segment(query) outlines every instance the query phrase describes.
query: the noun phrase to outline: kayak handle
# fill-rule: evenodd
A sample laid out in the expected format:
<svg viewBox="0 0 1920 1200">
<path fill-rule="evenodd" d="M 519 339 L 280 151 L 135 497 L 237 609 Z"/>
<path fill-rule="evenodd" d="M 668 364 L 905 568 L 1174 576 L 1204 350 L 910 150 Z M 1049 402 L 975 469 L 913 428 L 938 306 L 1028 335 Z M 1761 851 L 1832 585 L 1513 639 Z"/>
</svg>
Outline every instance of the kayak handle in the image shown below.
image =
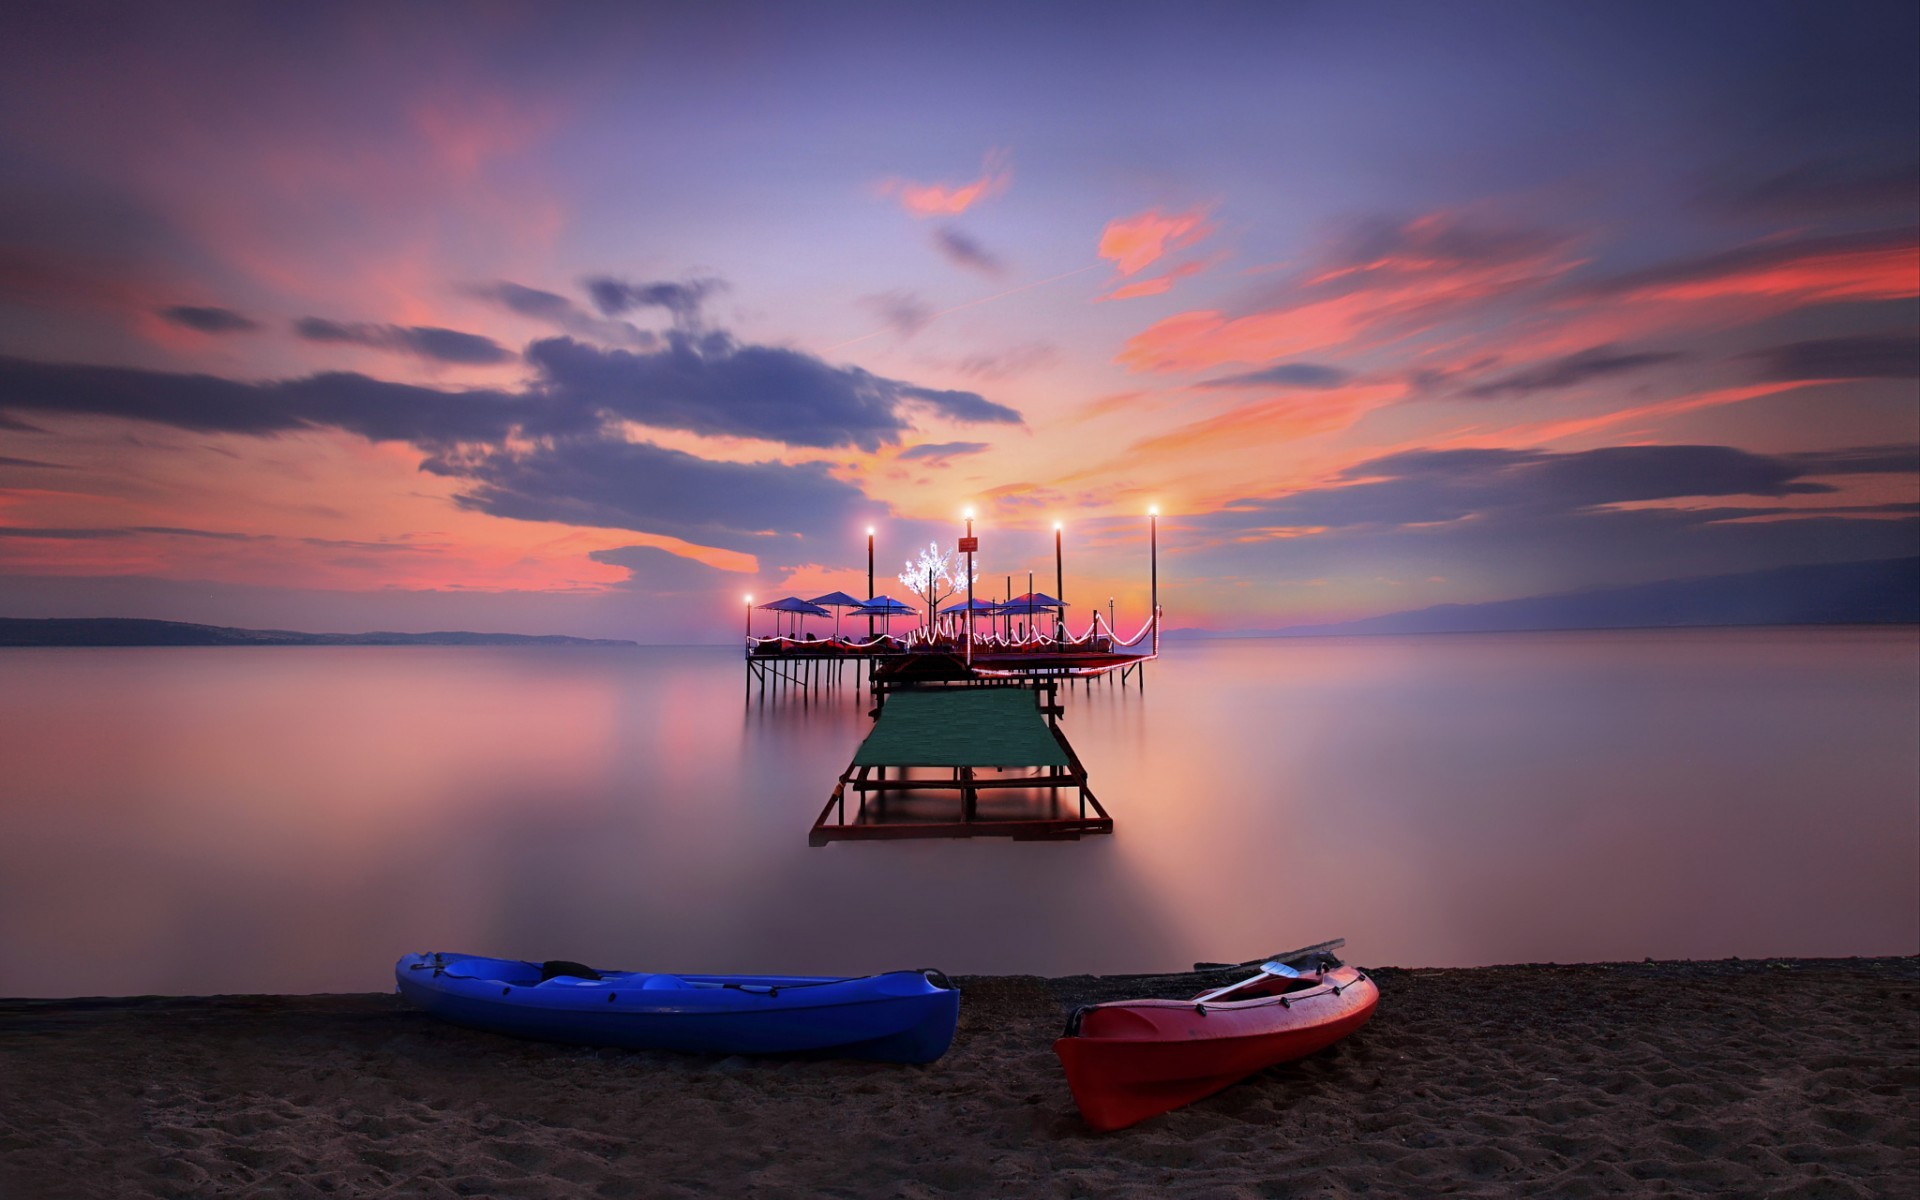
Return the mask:
<svg viewBox="0 0 1920 1200">
<path fill-rule="evenodd" d="M 1068 1037 L 1075 1037 L 1079 1036 L 1084 1015 L 1092 1006 L 1083 1005 L 1075 1008 L 1071 1013 L 1067 1021 L 1063 1036 Z"/>
</svg>

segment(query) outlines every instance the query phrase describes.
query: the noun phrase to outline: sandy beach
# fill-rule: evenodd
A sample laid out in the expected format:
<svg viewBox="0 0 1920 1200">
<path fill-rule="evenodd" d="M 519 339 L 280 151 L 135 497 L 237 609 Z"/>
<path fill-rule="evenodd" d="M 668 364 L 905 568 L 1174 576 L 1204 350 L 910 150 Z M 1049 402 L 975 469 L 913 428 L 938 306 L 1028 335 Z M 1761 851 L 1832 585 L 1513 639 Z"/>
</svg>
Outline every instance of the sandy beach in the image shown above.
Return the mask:
<svg viewBox="0 0 1920 1200">
<path fill-rule="evenodd" d="M 959 1196 L 1736 1195 L 1854 1197 L 1920 1195 L 1920 958 L 1376 969 L 1384 997 L 1376 1020 L 1344 1044 L 1127 1131 L 1096 1136 L 1079 1120 L 1049 1045 L 1073 1005 L 1134 995 L 1192 993 L 1198 977 L 965 978 L 961 1027 L 952 1052 L 932 1066 L 907 1068 L 828 1060 L 717 1058 L 587 1049 L 517 1041 L 443 1025 L 389 994 L 0 1001 L 0 1196 L 7 1200 L 101 1196 Z"/>
</svg>

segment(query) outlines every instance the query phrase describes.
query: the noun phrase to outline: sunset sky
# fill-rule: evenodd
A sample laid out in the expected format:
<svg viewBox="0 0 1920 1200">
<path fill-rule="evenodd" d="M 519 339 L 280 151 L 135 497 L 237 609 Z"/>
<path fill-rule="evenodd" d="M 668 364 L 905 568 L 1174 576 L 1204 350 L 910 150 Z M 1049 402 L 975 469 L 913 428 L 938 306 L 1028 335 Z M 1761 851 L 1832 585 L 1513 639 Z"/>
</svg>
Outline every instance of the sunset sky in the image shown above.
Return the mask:
<svg viewBox="0 0 1920 1200">
<path fill-rule="evenodd" d="M 733 5 L 51 5 L 12 13 L 0 67 L 0 616 L 140 616 L 313 630 L 474 629 L 713 642 L 738 631 L 741 596 L 865 590 L 865 528 L 877 527 L 882 592 L 918 546 L 958 536 L 962 508 L 977 506 L 983 575 L 1052 578 L 1052 524 L 1064 521 L 1068 600 L 1145 615 L 1147 505 L 1160 506 L 1162 598 L 1173 626 L 1264 628 L 1644 581 L 1913 554 L 1920 545 L 1920 348 L 1920 32 L 1913 3 L 1755 4 Z"/>
</svg>

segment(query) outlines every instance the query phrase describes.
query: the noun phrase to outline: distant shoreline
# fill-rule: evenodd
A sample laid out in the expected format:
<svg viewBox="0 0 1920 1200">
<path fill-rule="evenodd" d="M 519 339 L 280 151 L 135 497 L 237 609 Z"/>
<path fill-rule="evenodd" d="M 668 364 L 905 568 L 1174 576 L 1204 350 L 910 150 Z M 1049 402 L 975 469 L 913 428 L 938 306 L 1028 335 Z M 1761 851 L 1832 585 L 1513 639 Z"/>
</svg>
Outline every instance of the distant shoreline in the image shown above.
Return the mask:
<svg viewBox="0 0 1920 1200">
<path fill-rule="evenodd" d="M 1920 620 L 1817 622 L 1763 622 L 1696 624 L 1557 626 L 1502 629 L 1371 631 L 1329 629 L 1323 632 L 1263 631 L 1235 631 L 1215 632 L 1192 628 L 1168 630 L 1161 639 L 1165 643 L 1272 640 L 1291 641 L 1416 638 L 1500 637 L 1563 633 L 1667 633 L 1775 630 L 1779 631 L 1910 630 L 1920 633 Z"/>
<path fill-rule="evenodd" d="M 353 646 L 530 646 L 635 647 L 639 643 L 620 639 L 592 639 L 567 636 L 447 631 L 421 633 L 375 632 L 356 634 L 327 634 L 282 630 L 261 630 L 137 618 L 0 618 L 0 648 L 64 647 Z"/>
<path fill-rule="evenodd" d="M 641 642 L 625 639 L 594 639 L 557 635 L 496 634 L 465 632 L 326 634 L 199 625 L 192 623 L 134 619 L 0 618 L 0 649 L 69 648 L 160 648 L 344 646 L 375 647 L 420 646 L 738 649 L 735 641 Z M 1920 635 L 1920 621 L 1857 621 L 1853 622 L 1765 622 L 1612 626 L 1562 626 L 1514 629 L 1394 631 L 1327 630 L 1323 632 L 1267 631 L 1212 631 L 1189 627 L 1170 630 L 1163 635 L 1163 644 L 1247 641 L 1388 640 L 1402 638 L 1508 637 L 1541 634 L 1602 633 L 1670 633 L 1730 631 L 1854 631 L 1907 629 Z M 164 635 L 142 634 L 85 637 L 49 627 L 75 623 L 156 626 L 182 632 Z M 198 631 L 211 631 L 218 636 L 204 636 Z"/>
</svg>

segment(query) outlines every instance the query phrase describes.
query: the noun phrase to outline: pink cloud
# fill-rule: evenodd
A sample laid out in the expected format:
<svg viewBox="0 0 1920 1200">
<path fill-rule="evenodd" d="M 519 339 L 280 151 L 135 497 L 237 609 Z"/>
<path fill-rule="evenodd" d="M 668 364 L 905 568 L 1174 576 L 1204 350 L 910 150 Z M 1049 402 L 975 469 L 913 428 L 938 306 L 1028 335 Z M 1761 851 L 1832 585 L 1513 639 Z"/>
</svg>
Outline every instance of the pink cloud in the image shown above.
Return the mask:
<svg viewBox="0 0 1920 1200">
<path fill-rule="evenodd" d="M 1403 397 L 1403 385 L 1387 384 L 1347 387 L 1308 397 L 1283 396 L 1241 405 L 1227 411 L 1136 442 L 1128 450 L 1129 456 L 1184 456 L 1203 452 L 1216 455 L 1255 449 L 1265 454 L 1271 446 L 1348 428 L 1365 413 Z"/>
<path fill-rule="evenodd" d="M 1214 226 L 1207 224 L 1207 210 L 1197 209 L 1190 212 L 1170 215 L 1152 209 L 1134 216 L 1109 221 L 1102 233 L 1098 247 L 1099 257 L 1114 261 L 1121 276 L 1131 276 L 1146 268 L 1169 252 L 1194 243 L 1213 232 Z M 1125 298 L 1117 295 L 1108 298 Z"/>
<path fill-rule="evenodd" d="M 951 216 L 961 214 L 977 203 L 1004 193 L 1011 184 L 1012 172 L 1007 151 L 996 149 L 985 155 L 981 177 L 969 183 L 960 185 L 941 183 L 923 184 L 892 177 L 879 185 L 882 196 L 897 196 L 904 210 L 918 217 Z"/>
<path fill-rule="evenodd" d="M 1197 260 L 1181 264 L 1161 275 L 1122 286 L 1098 299 L 1104 301 L 1123 300 L 1167 293 L 1177 281 L 1201 272 L 1218 263 L 1221 259 L 1217 258 Z"/>
<path fill-rule="evenodd" d="M 1483 230 L 1448 214 L 1433 214 L 1397 226 L 1375 228 L 1337 264 L 1288 287 L 1275 306 L 1238 317 L 1211 310 L 1190 311 L 1166 318 L 1131 338 L 1116 360 L 1136 371 L 1196 370 L 1232 363 L 1262 364 L 1285 356 L 1373 339 L 1407 337 L 1471 312 L 1475 306 L 1548 282 L 1581 265 L 1559 240 L 1523 233 Z"/>
</svg>

